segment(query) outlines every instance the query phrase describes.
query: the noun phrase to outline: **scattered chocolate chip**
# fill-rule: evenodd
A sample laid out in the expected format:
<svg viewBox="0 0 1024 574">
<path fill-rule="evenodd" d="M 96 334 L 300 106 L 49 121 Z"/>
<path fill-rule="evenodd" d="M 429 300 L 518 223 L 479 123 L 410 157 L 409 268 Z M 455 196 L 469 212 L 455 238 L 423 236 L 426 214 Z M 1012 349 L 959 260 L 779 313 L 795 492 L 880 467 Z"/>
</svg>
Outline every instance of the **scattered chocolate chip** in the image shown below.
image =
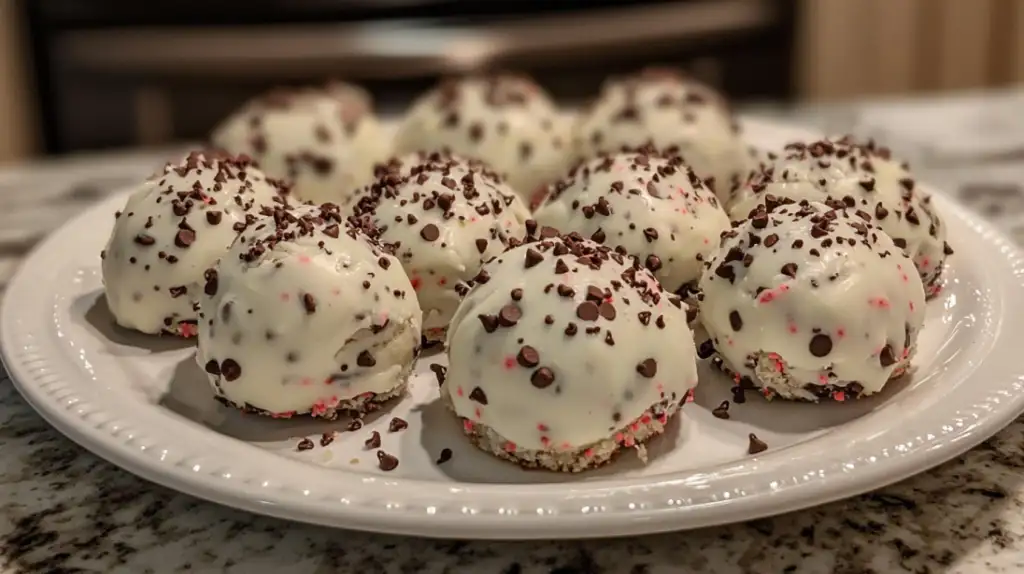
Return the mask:
<svg viewBox="0 0 1024 574">
<path fill-rule="evenodd" d="M 364 441 L 364 446 L 368 449 L 375 449 L 381 447 L 381 434 L 377 431 L 372 431 L 371 437 Z"/>
<path fill-rule="evenodd" d="M 561 258 L 556 261 L 555 270 L 555 274 L 564 274 L 569 272 L 569 269 L 565 262 Z"/>
<path fill-rule="evenodd" d="M 713 416 L 720 419 L 726 420 L 730 419 L 729 408 L 730 404 L 729 401 L 722 401 L 719 406 L 713 409 L 712 412 Z"/>
<path fill-rule="evenodd" d="M 358 354 L 357 359 L 357 365 L 361 367 L 367 368 L 372 367 L 376 365 L 376 361 L 373 355 L 367 350 L 363 350 Z"/>
<path fill-rule="evenodd" d="M 443 448 L 436 462 L 437 465 L 443 464 L 451 460 L 453 453 L 450 448 Z"/>
<path fill-rule="evenodd" d="M 781 272 L 782 274 L 790 277 L 795 278 L 798 267 L 795 263 L 787 263 L 781 267 Z"/>
<path fill-rule="evenodd" d="M 348 423 L 345 430 L 349 432 L 354 432 L 359 430 L 363 427 L 363 423 L 361 419 L 354 419 Z"/>
<path fill-rule="evenodd" d="M 438 386 L 443 385 L 446 379 L 447 371 L 447 366 L 441 364 L 435 363 L 429 364 L 429 369 L 433 372 L 437 380 Z"/>
<path fill-rule="evenodd" d="M 335 438 L 335 434 L 332 432 L 326 432 L 321 434 L 320 443 L 321 447 L 326 447 L 332 443 Z"/>
<path fill-rule="evenodd" d="M 179 229 L 175 237 L 175 245 L 180 248 L 188 248 L 195 240 L 196 236 L 195 232 L 189 229 Z"/>
<path fill-rule="evenodd" d="M 892 346 L 887 343 L 882 349 L 879 356 L 879 360 L 880 364 L 883 368 L 887 368 L 893 365 L 897 362 Z"/>
<path fill-rule="evenodd" d="M 768 446 L 765 442 L 758 438 L 753 432 L 748 435 L 749 440 L 748 449 L 748 454 L 755 455 L 753 454 L 758 454 L 767 450 Z"/>
<path fill-rule="evenodd" d="M 714 354 L 715 350 L 713 342 L 709 338 L 698 345 L 697 350 L 698 358 L 703 359 L 708 359 Z"/>
<path fill-rule="evenodd" d="M 323 229 L 323 233 L 328 236 L 332 238 L 338 238 L 340 233 L 340 227 L 336 224 L 332 224 L 327 226 Z"/>
<path fill-rule="evenodd" d="M 517 361 L 519 365 L 528 368 L 536 367 L 539 363 L 539 354 L 536 349 L 528 345 L 523 345 L 517 355 Z"/>
<path fill-rule="evenodd" d="M 659 235 L 656 229 L 652 228 L 646 228 L 642 231 L 647 241 L 648 242 L 652 242 L 658 239 Z"/>
<path fill-rule="evenodd" d="M 303 438 L 298 442 L 297 447 L 297 451 L 304 451 L 312 449 L 316 446 L 313 441 L 308 438 Z"/>
<path fill-rule="evenodd" d="M 517 324 L 522 316 L 521 308 L 514 304 L 507 304 L 500 309 L 498 316 L 498 324 L 503 327 L 511 327 Z"/>
<path fill-rule="evenodd" d="M 607 320 L 611 321 L 615 319 L 616 315 L 616 311 L 613 304 L 609 302 L 602 302 L 599 307 L 599 312 L 601 316 Z"/>
<path fill-rule="evenodd" d="M 576 311 L 577 317 L 585 321 L 596 321 L 599 316 L 599 307 L 592 301 L 586 301 L 579 304 Z"/>
<path fill-rule="evenodd" d="M 215 360 L 211 359 L 205 365 L 204 370 L 208 373 L 214 375 L 221 375 L 220 364 Z"/>
<path fill-rule="evenodd" d="M 144 233 L 139 233 L 134 239 L 134 243 L 144 246 L 152 246 L 155 242 L 155 238 L 149 235 Z"/>
<path fill-rule="evenodd" d="M 488 240 L 483 238 L 479 238 L 475 240 L 476 247 L 479 253 L 484 253 L 488 245 Z"/>
<path fill-rule="evenodd" d="M 486 333 L 493 333 L 498 327 L 498 318 L 494 315 L 479 314 L 478 317 Z"/>
<path fill-rule="evenodd" d="M 302 303 L 305 310 L 307 314 L 312 314 L 316 312 L 317 303 L 313 295 L 306 293 L 302 295 Z"/>
<path fill-rule="evenodd" d="M 379 468 L 384 471 L 391 471 L 398 467 L 400 459 L 381 450 L 377 452 L 378 464 Z"/>
<path fill-rule="evenodd" d="M 542 254 L 533 248 L 531 247 L 526 250 L 525 261 L 525 267 L 530 268 L 536 265 L 545 259 Z"/>
<path fill-rule="evenodd" d="M 409 426 L 407 421 L 398 417 L 393 417 L 389 423 L 389 432 L 398 432 L 404 430 Z"/>
<path fill-rule="evenodd" d="M 211 225 L 217 225 L 221 223 L 223 215 L 221 211 L 211 210 L 206 212 L 206 218 L 207 222 Z"/>
</svg>

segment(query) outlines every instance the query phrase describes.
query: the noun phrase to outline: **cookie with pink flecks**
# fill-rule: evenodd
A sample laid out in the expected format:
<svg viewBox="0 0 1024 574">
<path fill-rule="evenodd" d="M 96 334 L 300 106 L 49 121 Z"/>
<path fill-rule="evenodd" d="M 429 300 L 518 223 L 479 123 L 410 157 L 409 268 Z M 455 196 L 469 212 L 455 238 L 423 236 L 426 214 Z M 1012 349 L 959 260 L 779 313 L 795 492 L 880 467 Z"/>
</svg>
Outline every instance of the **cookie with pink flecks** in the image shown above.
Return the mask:
<svg viewBox="0 0 1024 574">
<path fill-rule="evenodd" d="M 668 290 L 676 291 L 694 284 L 700 277 L 702 260 L 715 249 L 721 233 L 729 227 L 729 220 L 714 194 L 678 156 L 665 155 L 646 149 L 603 156 L 579 165 L 563 180 L 552 186 L 552 191 L 535 214 L 538 223 L 567 232 L 576 232 L 597 242 L 638 257 Z"/>
<path fill-rule="evenodd" d="M 920 188 L 906 163 L 896 160 L 889 150 L 870 141 L 859 142 L 848 136 L 804 143 L 798 142 L 787 145 L 776 160 L 768 162 L 762 170 L 737 191 L 728 208 L 733 219 L 742 219 L 769 194 L 798 201 L 839 202 L 867 214 L 872 222 L 888 234 L 899 248 L 912 259 L 931 297 L 941 288 L 941 276 L 946 258 L 954 252 L 946 240 L 946 228 L 929 195 Z"/>
<path fill-rule="evenodd" d="M 192 152 L 178 163 L 172 163 L 140 185 L 130 196 L 124 208 L 118 212 L 109 240 L 102 254 L 102 270 L 106 302 L 118 325 L 149 334 L 167 333 L 189 337 L 194 336 L 197 311 L 195 307 L 202 289 L 204 271 L 221 257 L 241 230 L 263 210 L 282 204 L 284 187 L 278 182 L 267 178 L 247 157 L 237 157 L 218 152 Z"/>
<path fill-rule="evenodd" d="M 764 203 L 745 220 L 723 235 L 721 248 L 708 260 L 701 282 L 700 318 L 711 339 L 701 345 L 700 354 L 734 376 L 738 388 L 760 387 L 766 396 L 815 401 L 822 399 L 845 400 L 879 392 L 888 381 L 907 371 L 925 318 L 925 290 L 912 262 L 885 232 L 872 224 L 869 214 L 837 204 L 798 203 L 767 196 Z"/>
<path fill-rule="evenodd" d="M 412 286 L 394 256 L 374 239 L 375 232 L 348 223 L 336 205 L 326 204 L 278 210 L 250 224 L 217 265 L 206 271 L 201 306 L 197 360 L 221 402 L 254 413 L 279 417 L 307 414 L 330 419 L 345 411 L 364 412 L 402 393 L 420 348 L 421 314 Z"/>
<path fill-rule="evenodd" d="M 521 237 L 527 212 L 520 199 L 500 180 L 493 177 L 481 164 L 445 154 L 432 154 L 421 158 L 405 157 L 404 168 L 385 173 L 375 184 L 361 190 L 353 197 L 352 214 L 368 221 L 379 230 L 381 241 L 395 246 L 395 253 L 411 280 L 423 312 L 424 334 L 428 342 L 443 341 L 445 330 L 466 288 L 464 282 L 476 275 L 483 263 L 505 250 L 510 237 Z"/>
<path fill-rule="evenodd" d="M 697 383 L 695 350 L 684 303 L 675 295 L 663 290 L 654 276 L 635 259 L 574 234 L 562 237 L 553 228 L 539 228 L 530 220 L 528 239 L 484 265 L 453 319 L 448 334 L 450 364 L 441 391 L 442 398 L 458 416 L 470 441 L 487 452 L 525 467 L 575 473 L 604 464 L 623 449 L 635 448 L 644 457 L 643 442 L 663 432 Z"/>
</svg>

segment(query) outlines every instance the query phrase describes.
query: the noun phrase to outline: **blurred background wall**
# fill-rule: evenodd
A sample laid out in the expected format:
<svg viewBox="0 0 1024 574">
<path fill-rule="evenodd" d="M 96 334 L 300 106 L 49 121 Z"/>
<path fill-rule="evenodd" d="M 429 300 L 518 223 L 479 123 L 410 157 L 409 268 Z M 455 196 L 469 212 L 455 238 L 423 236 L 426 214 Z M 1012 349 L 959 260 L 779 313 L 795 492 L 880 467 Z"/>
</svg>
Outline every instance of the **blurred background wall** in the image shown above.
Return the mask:
<svg viewBox="0 0 1024 574">
<path fill-rule="evenodd" d="M 275 84 L 310 82 L 334 75 L 368 85 L 384 112 L 397 112 L 440 75 L 481 69 L 516 68 L 532 73 L 568 105 L 583 102 L 608 74 L 624 72 L 649 63 L 681 65 L 738 101 L 815 102 L 1000 86 L 1024 81 L 1024 0 L 678 0 L 674 1 L 390 0 L 252 0 L 248 2 L 93 0 L 0 0 L 0 163 L 39 154 L 55 154 L 110 147 L 154 145 L 174 140 L 201 138 L 217 120 L 251 95 Z"/>
</svg>

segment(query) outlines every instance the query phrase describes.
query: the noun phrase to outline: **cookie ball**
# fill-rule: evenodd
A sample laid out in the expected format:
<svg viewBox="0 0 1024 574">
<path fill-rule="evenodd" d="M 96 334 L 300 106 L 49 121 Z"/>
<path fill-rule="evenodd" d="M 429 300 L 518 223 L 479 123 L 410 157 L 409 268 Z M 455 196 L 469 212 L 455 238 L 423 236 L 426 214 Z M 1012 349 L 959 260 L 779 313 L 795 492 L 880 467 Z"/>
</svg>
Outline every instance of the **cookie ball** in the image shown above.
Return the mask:
<svg viewBox="0 0 1024 574">
<path fill-rule="evenodd" d="M 866 214 L 869 220 L 882 228 L 913 261 L 930 295 L 936 294 L 940 288 L 945 259 L 954 252 L 947 242 L 945 225 L 932 204 L 930 196 L 919 188 L 907 165 L 893 158 L 889 150 L 871 142 L 859 143 L 847 136 L 808 143 L 794 143 L 787 146 L 778 159 L 750 180 L 730 206 L 730 217 L 743 220 L 769 194 L 783 198 L 814 201 L 830 204 L 839 203 Z"/>
<path fill-rule="evenodd" d="M 602 154 L 650 145 L 657 149 L 681 155 L 700 177 L 705 178 L 708 185 L 724 201 L 734 180 L 745 173 L 748 149 L 741 137 L 739 127 L 721 95 L 704 85 L 673 70 L 648 69 L 631 76 L 607 82 L 596 100 L 578 117 L 573 130 L 574 148 L 579 158 L 586 159 Z"/>
<path fill-rule="evenodd" d="M 317 207 L 307 205 L 280 210 L 249 225 L 217 265 L 206 272 L 202 298 L 197 361 L 208 375 L 218 401 L 252 413 L 281 417 L 305 414 L 331 419 L 343 412 L 363 413 L 402 393 L 420 348 L 421 314 L 413 289 L 398 260 L 384 250 L 368 231 L 346 224 L 337 205 L 327 204 Z"/>
<path fill-rule="evenodd" d="M 401 171 L 386 174 L 374 184 L 360 191 L 354 199 L 352 213 L 357 217 L 367 220 L 380 230 L 380 241 L 395 246 L 395 253 L 409 277 L 423 313 L 424 335 L 429 342 L 443 341 L 445 331 L 466 289 L 464 282 L 477 274 L 484 262 L 505 250 L 510 237 L 522 237 L 525 208 L 511 190 L 478 164 L 450 156 L 434 155 L 408 169 L 408 175 L 402 175 Z"/>
<path fill-rule="evenodd" d="M 539 223 L 567 232 L 576 232 L 597 242 L 639 257 L 643 265 L 654 273 L 667 290 L 677 291 L 699 279 L 704 258 L 716 248 L 722 232 L 729 228 L 729 219 L 715 196 L 678 156 L 659 155 L 646 150 L 601 157 L 577 166 L 567 178 L 557 183 L 535 215 Z"/>
<path fill-rule="evenodd" d="M 395 140 L 396 153 L 402 154 L 411 152 L 445 150 L 484 161 L 506 177 L 508 182 L 528 205 L 534 193 L 543 190 L 545 185 L 564 175 L 570 164 L 570 137 L 571 121 L 562 115 L 547 94 L 530 79 L 519 75 L 502 74 L 448 80 L 423 96 L 413 105 L 401 125 Z"/>
<path fill-rule="evenodd" d="M 269 175 L 289 181 L 297 198 L 314 203 L 342 202 L 355 188 L 371 183 L 374 165 L 386 159 L 390 153 L 390 142 L 374 114 L 370 97 L 363 89 L 343 83 L 333 83 L 320 88 L 279 89 L 249 102 L 215 129 L 211 137 L 214 144 L 231 152 L 249 154 Z"/>
<path fill-rule="evenodd" d="M 723 237 L 722 246 L 709 261 L 700 283 L 703 298 L 699 315 L 712 341 L 702 345 L 702 355 L 715 354 L 715 363 L 731 374 L 740 387 L 760 387 L 767 396 L 814 401 L 821 399 L 845 400 L 875 393 L 908 368 L 925 316 L 925 289 L 911 262 L 888 235 L 872 224 L 866 214 L 854 209 L 834 209 L 814 203 L 785 204 L 769 196 L 763 206 Z"/>
<path fill-rule="evenodd" d="M 465 432 L 478 447 L 494 455 L 527 467 L 574 473 L 603 464 L 622 449 L 636 447 L 643 457 L 643 442 L 662 432 L 698 382 L 692 333 L 687 322 L 686 307 L 677 296 L 664 291 L 652 274 L 634 259 L 574 234 L 562 238 L 551 228 L 539 229 L 530 221 L 531 237 L 484 266 L 452 321 L 448 336 L 450 365 L 440 394 L 461 420 Z"/>
<path fill-rule="evenodd" d="M 168 163 L 163 170 L 138 186 L 116 218 L 102 257 L 102 272 L 106 302 L 119 326 L 150 334 L 166 333 L 188 337 L 194 336 L 198 314 L 195 308 L 203 283 L 203 272 L 225 253 L 241 229 L 261 212 L 284 201 L 280 182 L 269 179 L 245 157 L 237 157 L 218 152 L 201 151 L 192 153 L 178 163 Z"/>
</svg>

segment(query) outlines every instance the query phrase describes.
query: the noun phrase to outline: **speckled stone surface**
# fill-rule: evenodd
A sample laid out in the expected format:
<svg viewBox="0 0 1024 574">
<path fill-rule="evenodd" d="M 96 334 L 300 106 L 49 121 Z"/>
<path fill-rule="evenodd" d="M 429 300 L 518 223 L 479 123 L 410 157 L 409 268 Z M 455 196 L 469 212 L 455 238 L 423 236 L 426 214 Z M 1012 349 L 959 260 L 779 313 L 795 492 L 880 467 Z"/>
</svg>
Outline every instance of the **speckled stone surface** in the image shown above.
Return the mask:
<svg viewBox="0 0 1024 574">
<path fill-rule="evenodd" d="M 754 573 L 946 573 L 1024 572 L 1024 419 L 1020 419 L 993 438 L 951 462 L 883 490 L 818 508 L 749 523 L 691 532 L 595 541 L 563 542 L 486 542 L 438 541 L 330 530 L 260 517 L 214 505 L 145 482 L 84 451 L 51 428 L 28 407 L 6 379 L 0 383 L 0 574 L 84 572 L 199 572 L 320 574 L 337 572 L 434 573 L 664 573 L 673 572 Z M 144 154 L 38 165 L 0 173 L 0 281 L 8 278 L 33 242 L 104 192 L 151 170 L 163 155 Z M 944 169 L 926 165 L 921 177 L 967 195 L 964 199 L 1024 240 L 1024 160 Z M 849 109 L 829 116 L 804 113 L 797 118 L 836 131 L 836 117 L 856 119 Z"/>
</svg>

